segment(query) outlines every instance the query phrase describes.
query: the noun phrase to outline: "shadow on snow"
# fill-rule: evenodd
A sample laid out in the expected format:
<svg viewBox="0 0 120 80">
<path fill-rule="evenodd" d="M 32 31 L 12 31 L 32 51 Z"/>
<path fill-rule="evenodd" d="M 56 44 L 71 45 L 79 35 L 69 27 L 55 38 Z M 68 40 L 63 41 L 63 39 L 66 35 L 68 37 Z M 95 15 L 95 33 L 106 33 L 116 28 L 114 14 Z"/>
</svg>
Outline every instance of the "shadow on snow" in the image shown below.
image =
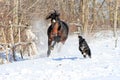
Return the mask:
<svg viewBox="0 0 120 80">
<path fill-rule="evenodd" d="M 82 59 L 84 58 L 74 57 L 61 57 L 63 58 L 59 57 L 61 58 L 53 58 L 52 60 L 58 61 L 67 60 L 73 60 Z"/>
</svg>

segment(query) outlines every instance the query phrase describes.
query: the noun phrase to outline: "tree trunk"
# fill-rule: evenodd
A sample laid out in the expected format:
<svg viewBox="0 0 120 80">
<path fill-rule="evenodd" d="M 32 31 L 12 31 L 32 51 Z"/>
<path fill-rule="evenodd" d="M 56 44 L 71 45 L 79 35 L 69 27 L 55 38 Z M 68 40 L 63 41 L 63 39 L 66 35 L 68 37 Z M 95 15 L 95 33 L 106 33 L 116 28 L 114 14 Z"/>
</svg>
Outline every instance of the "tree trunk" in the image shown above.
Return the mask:
<svg viewBox="0 0 120 80">
<path fill-rule="evenodd" d="M 95 10 L 96 6 L 96 0 L 93 0 L 93 10 L 92 17 L 93 21 L 91 27 L 90 28 L 90 32 L 92 32 L 95 24 L 96 18 L 96 8 Z"/>
<path fill-rule="evenodd" d="M 88 14 L 89 10 L 88 5 L 88 0 L 83 0 L 81 1 L 82 5 L 82 28 L 83 26 L 82 31 L 84 32 L 82 32 L 84 36 L 86 36 L 88 32 L 87 33 L 88 21 Z"/>
<path fill-rule="evenodd" d="M 115 5 L 116 3 L 115 7 L 114 18 L 114 31 L 115 43 L 115 47 L 117 47 L 117 38 L 118 40 L 117 35 L 117 17 L 118 13 L 117 15 L 118 5 L 118 0 L 115 0 Z"/>
<path fill-rule="evenodd" d="M 16 26 L 13 28 L 12 27 L 12 23 L 11 25 L 11 33 L 12 31 L 11 37 L 12 43 L 11 41 L 12 44 L 11 49 L 12 47 L 12 52 L 14 61 L 16 61 L 15 54 L 15 39 L 13 34 L 17 33 L 19 31 L 16 27 Z M 15 25 L 19 25 L 18 24 L 18 12 L 19 4 L 19 0 L 14 0 L 14 5 L 15 7 L 13 19 L 13 23 L 15 23 Z"/>
<path fill-rule="evenodd" d="M 8 46 L 9 45 L 5 45 L 6 55 L 6 59 L 9 63 L 9 57 L 8 54 L 9 56 Z M 3 28 L 2 27 L 2 32 L 4 43 L 7 44 L 6 36 Z"/>
<path fill-rule="evenodd" d="M 14 45 L 14 37 L 13 33 L 14 35 L 13 26 L 11 22 L 9 22 L 10 24 L 10 35 L 11 43 L 11 47 L 10 45 L 12 52 L 14 61 L 16 61 L 15 56 L 15 51 L 14 48 L 15 50 Z"/>
</svg>

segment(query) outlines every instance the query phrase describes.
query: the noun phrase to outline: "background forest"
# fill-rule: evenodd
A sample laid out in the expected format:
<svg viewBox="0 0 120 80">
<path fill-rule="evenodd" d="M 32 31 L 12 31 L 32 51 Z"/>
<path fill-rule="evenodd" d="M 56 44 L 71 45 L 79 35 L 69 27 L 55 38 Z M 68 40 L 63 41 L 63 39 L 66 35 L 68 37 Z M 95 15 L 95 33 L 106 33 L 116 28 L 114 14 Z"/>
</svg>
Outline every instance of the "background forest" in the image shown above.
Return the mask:
<svg viewBox="0 0 120 80">
<path fill-rule="evenodd" d="M 110 29 L 114 27 L 113 25 L 115 18 L 116 11 L 118 15 L 117 14 L 118 27 L 119 25 L 119 20 L 120 16 L 119 14 L 120 12 L 119 7 L 120 1 L 118 0 L 58 0 L 60 1 L 56 0 L 0 0 L 0 10 L 1 8 L 0 17 L 0 21 L 1 26 L 7 26 L 11 25 L 9 23 L 10 20 L 12 23 L 13 24 L 20 24 L 25 25 L 25 23 L 28 23 L 30 25 L 33 21 L 33 19 L 45 19 L 46 15 L 48 15 L 48 13 L 55 9 L 56 10 L 61 14 L 61 19 L 62 19 L 70 24 L 73 23 L 80 24 L 86 29 L 84 30 L 89 30 L 91 31 L 97 29 Z"/>
<path fill-rule="evenodd" d="M 72 33 L 76 31 L 78 31 L 82 34 L 81 35 L 87 36 L 87 34 L 95 33 L 96 31 L 107 30 L 111 30 L 114 32 L 114 36 L 116 39 L 117 41 L 117 34 L 116 32 L 118 28 L 119 30 L 120 21 L 119 23 L 120 17 L 120 0 L 0 0 L 0 43 L 1 50 L 3 50 L 3 47 L 6 51 L 6 55 L 8 55 L 8 50 L 7 50 L 9 47 L 14 55 L 16 47 L 18 47 L 17 50 L 18 51 L 22 53 L 25 50 L 21 50 L 31 44 L 31 41 L 27 40 L 26 29 L 31 29 L 30 27 L 31 25 L 33 29 L 34 28 L 33 22 L 38 20 L 45 20 L 45 18 L 49 13 L 50 12 L 54 10 L 54 9 L 58 11 L 60 14 L 61 19 L 68 23 L 68 24 L 70 28 L 70 33 Z M 34 30 L 31 31 L 34 33 L 38 31 L 34 29 Z"/>
</svg>

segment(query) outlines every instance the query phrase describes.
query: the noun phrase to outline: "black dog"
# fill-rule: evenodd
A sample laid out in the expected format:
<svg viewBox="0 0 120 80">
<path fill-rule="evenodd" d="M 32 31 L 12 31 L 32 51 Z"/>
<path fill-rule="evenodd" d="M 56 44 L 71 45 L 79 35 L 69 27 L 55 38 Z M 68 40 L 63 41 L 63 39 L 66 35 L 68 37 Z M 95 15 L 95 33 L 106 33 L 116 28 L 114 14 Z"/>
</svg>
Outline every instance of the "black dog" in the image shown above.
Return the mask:
<svg viewBox="0 0 120 80">
<path fill-rule="evenodd" d="M 87 56 L 91 58 L 91 52 L 89 47 L 87 43 L 84 38 L 81 37 L 83 36 L 78 36 L 79 40 L 79 49 L 81 52 L 84 58 L 86 58 L 86 55 L 89 55 Z"/>
</svg>

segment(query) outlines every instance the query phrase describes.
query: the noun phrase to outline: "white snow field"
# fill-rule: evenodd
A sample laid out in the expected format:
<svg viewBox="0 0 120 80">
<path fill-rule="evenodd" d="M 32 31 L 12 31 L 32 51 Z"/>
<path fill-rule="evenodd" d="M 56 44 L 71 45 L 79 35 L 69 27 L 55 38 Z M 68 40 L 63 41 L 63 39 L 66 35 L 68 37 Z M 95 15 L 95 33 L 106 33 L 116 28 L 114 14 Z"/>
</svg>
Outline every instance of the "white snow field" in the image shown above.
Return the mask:
<svg viewBox="0 0 120 80">
<path fill-rule="evenodd" d="M 118 41 L 116 49 L 114 45 L 115 42 L 114 41 L 113 32 L 111 31 L 102 31 L 93 35 L 92 38 L 85 39 L 87 41 L 92 53 L 92 57 L 91 59 L 89 58 L 84 59 L 78 49 L 78 39 L 77 35 L 73 35 L 69 36 L 69 37 L 65 44 L 60 48 L 60 44 L 56 45 L 50 56 L 51 57 L 46 57 L 47 48 L 43 49 L 44 48 L 39 49 L 39 53 L 36 58 L 30 59 L 26 59 L 22 61 L 19 61 L 11 63 L 0 65 L 0 80 L 120 80 L 120 32 L 118 32 Z M 42 45 L 44 45 L 43 41 L 42 43 L 41 41 Z"/>
</svg>

